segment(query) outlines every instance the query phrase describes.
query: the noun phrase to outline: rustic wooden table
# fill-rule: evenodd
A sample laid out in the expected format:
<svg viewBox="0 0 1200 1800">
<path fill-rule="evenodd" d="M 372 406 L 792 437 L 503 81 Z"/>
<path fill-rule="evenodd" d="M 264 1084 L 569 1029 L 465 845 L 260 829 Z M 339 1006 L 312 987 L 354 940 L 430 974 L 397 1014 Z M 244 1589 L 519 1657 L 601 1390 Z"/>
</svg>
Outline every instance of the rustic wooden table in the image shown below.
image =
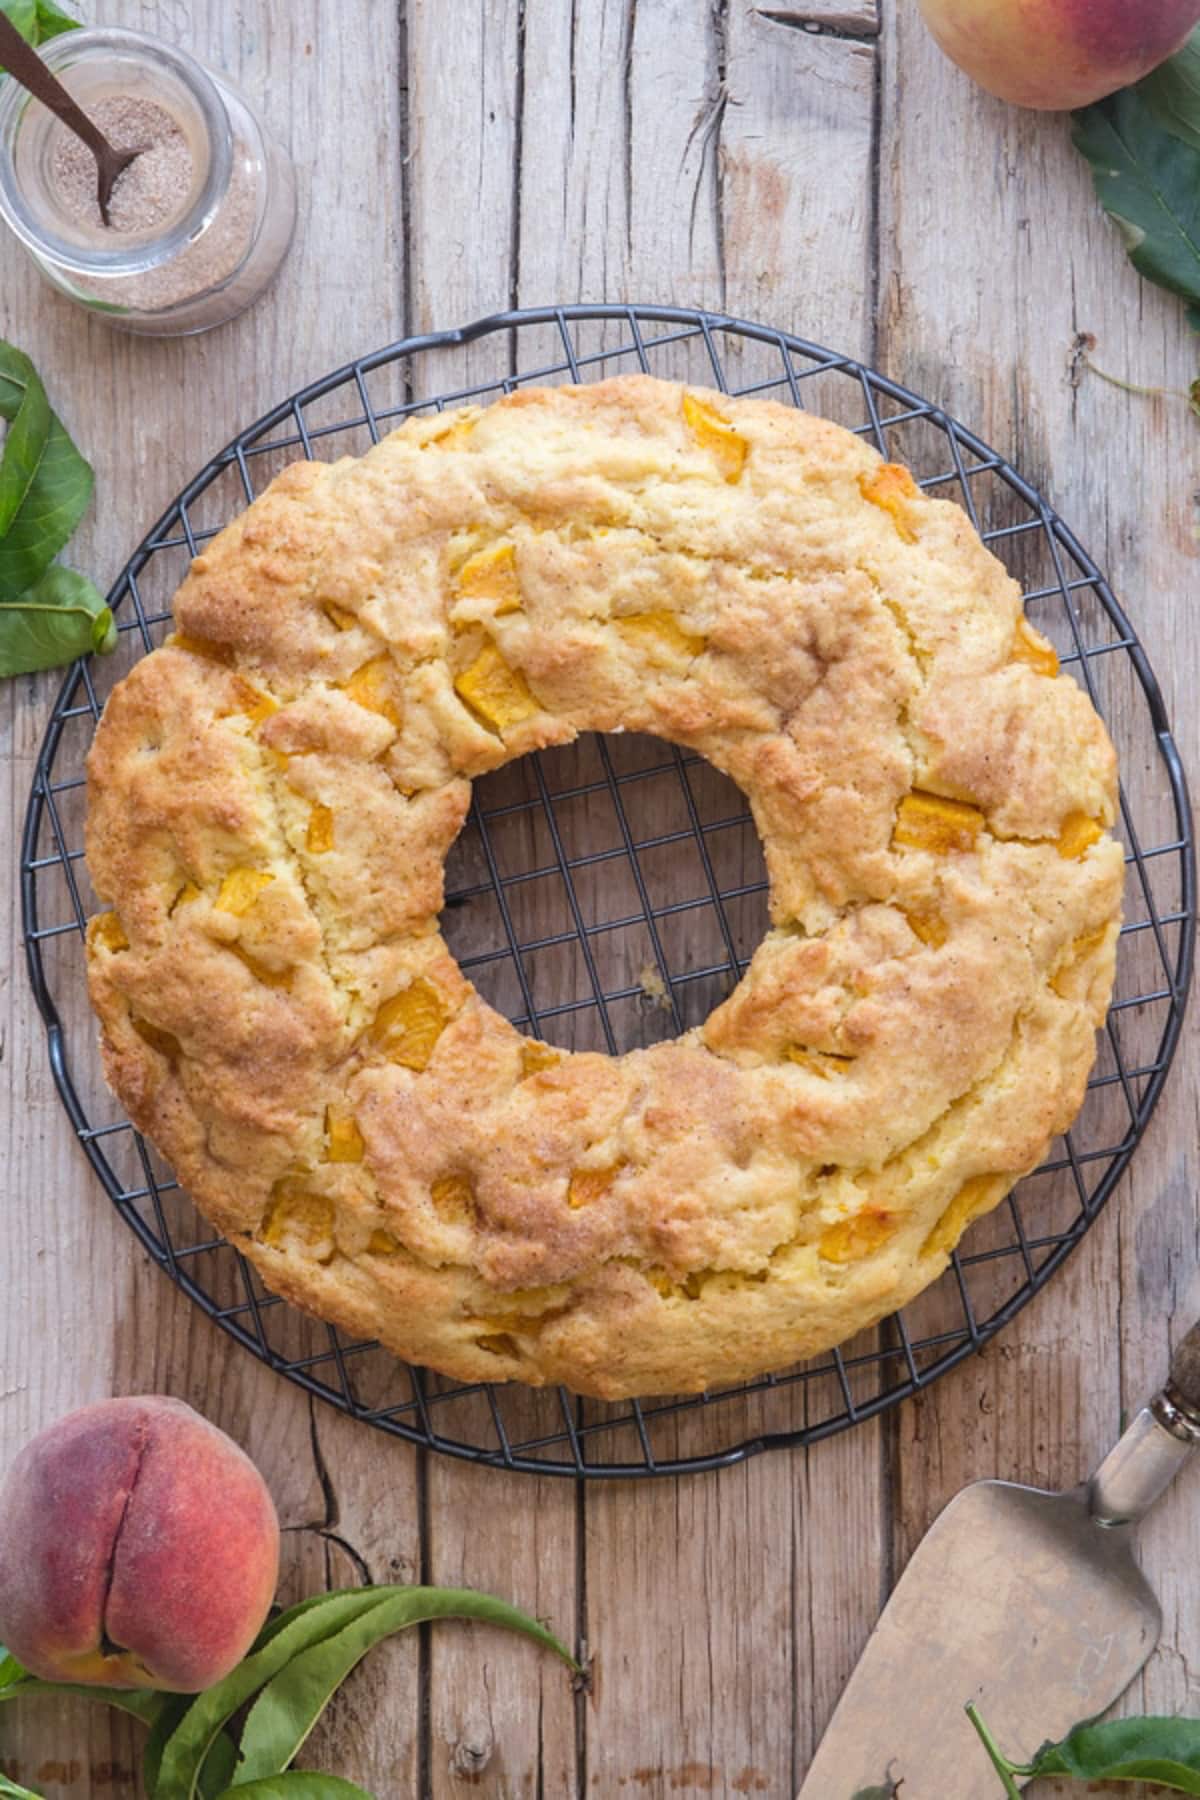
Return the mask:
<svg viewBox="0 0 1200 1800">
<path fill-rule="evenodd" d="M 1186 758 L 1196 765 L 1199 637 L 1185 611 L 1196 563 L 1200 438 L 1185 405 L 1118 392 L 1080 367 L 1084 333 L 1104 365 L 1144 384 L 1186 387 L 1197 365 L 1179 305 L 1139 283 L 1096 205 L 1064 120 L 1014 112 L 977 93 L 928 43 L 910 0 L 778 0 L 407 0 L 258 0 L 92 0 L 89 15 L 158 32 L 233 74 L 293 146 L 302 182 L 298 238 L 279 285 L 249 316 L 210 336 L 173 344 L 126 340 L 46 292 L 12 240 L 0 241 L 0 333 L 32 353 L 97 473 L 97 502 L 71 556 L 105 582 L 183 480 L 238 427 L 297 385 L 404 332 L 457 324 L 508 304 L 609 298 L 704 304 L 776 323 L 865 357 L 951 408 L 1044 485 L 1114 577 L 1164 679 Z M 187 1398 L 244 1443 L 270 1478 L 286 1528 L 286 1594 L 370 1576 L 475 1584 L 507 1594 L 591 1646 L 595 1678 L 586 1696 L 527 1645 L 464 1628 L 405 1636 L 374 1655 L 334 1704 L 305 1756 L 381 1796 L 790 1796 L 891 1584 L 926 1525 L 964 1480 L 998 1473 L 1051 1486 L 1075 1482 L 1163 1370 L 1169 1342 L 1199 1309 L 1190 1046 L 1116 1201 L 1063 1272 L 991 1349 L 897 1412 L 814 1448 L 687 1480 L 587 1487 L 488 1472 L 410 1450 L 311 1402 L 232 1345 L 161 1276 L 110 1211 L 64 1125 L 20 959 L 15 847 L 35 754 L 58 678 L 10 681 L 0 695 L 6 774 L 0 798 L 12 873 L 0 968 L 10 986 L 0 1088 L 8 1141 L 0 1264 L 0 1465 L 40 1426 L 90 1397 L 158 1389 Z M 1182 1482 L 1144 1530 L 1143 1560 L 1164 1601 L 1165 1635 L 1131 1701 L 1152 1711 L 1200 1708 L 1200 1511 L 1195 1483 Z M 55 1798 L 135 1794 L 135 1732 L 104 1713 L 39 1703 L 0 1721 L 2 1766 Z"/>
</svg>

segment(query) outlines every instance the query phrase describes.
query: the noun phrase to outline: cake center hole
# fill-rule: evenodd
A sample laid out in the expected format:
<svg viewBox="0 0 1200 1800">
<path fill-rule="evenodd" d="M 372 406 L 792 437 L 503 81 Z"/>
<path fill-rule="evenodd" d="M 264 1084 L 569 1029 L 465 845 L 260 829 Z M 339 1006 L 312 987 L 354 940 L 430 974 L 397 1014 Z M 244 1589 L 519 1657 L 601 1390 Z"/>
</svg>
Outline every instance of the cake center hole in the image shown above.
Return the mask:
<svg viewBox="0 0 1200 1800">
<path fill-rule="evenodd" d="M 735 784 L 704 760 L 657 738 L 635 734 L 585 735 L 568 746 L 519 759 L 475 782 L 473 813 L 448 857 L 442 929 L 450 949 L 483 998 L 530 1035 L 567 1050 L 623 1053 L 695 1028 L 731 992 L 767 928 L 767 880 L 762 848 L 745 797 Z"/>
</svg>

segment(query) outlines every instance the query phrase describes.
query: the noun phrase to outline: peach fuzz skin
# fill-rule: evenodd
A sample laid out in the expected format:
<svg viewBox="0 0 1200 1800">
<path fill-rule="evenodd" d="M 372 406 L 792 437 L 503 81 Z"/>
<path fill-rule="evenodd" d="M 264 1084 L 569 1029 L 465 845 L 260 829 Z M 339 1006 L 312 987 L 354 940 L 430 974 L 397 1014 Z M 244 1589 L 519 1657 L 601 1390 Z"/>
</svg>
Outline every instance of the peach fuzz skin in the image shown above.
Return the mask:
<svg viewBox="0 0 1200 1800">
<path fill-rule="evenodd" d="M 1141 78 L 1180 47 L 1200 18 L 1200 0 L 917 0 L 925 21 L 942 50 L 986 90 L 1019 106 L 1048 110 L 1068 110 L 1090 103 Z"/>
<path fill-rule="evenodd" d="M 278 1579 L 279 1531 L 274 1505 L 258 1470 L 233 1441 L 181 1401 L 150 1396 L 103 1401 L 74 1412 L 46 1429 L 19 1453 L 0 1488 L 0 1640 L 28 1670 L 45 1680 L 196 1693 L 224 1677 L 244 1655 L 266 1618 Z"/>
</svg>

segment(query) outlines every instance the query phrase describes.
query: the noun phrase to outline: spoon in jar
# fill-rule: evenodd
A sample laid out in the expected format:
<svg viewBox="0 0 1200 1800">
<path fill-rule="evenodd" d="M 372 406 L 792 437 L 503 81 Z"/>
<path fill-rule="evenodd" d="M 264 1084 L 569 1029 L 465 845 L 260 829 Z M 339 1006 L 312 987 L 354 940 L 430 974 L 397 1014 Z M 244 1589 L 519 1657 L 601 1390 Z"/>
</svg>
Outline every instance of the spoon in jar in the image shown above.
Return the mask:
<svg viewBox="0 0 1200 1800">
<path fill-rule="evenodd" d="M 41 102 L 87 146 L 94 156 L 97 167 L 97 200 L 104 226 L 111 227 L 110 205 L 113 188 L 118 178 L 142 151 L 118 151 L 82 110 L 59 80 L 53 75 L 37 52 L 27 43 L 5 14 L 0 9 L 0 70 L 9 73 L 32 95 Z"/>
</svg>

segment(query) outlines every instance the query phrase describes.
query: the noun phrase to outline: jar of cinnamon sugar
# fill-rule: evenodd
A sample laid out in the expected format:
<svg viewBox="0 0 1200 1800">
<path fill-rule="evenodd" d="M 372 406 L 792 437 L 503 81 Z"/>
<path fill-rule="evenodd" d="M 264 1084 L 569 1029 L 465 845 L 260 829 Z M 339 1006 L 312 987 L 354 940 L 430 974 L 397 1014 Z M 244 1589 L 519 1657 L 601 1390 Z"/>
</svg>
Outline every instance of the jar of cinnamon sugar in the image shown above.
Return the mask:
<svg viewBox="0 0 1200 1800">
<path fill-rule="evenodd" d="M 96 203 L 96 167 L 89 151 L 48 110 L 11 80 L 0 85 L 0 212 L 51 284 L 122 330 L 163 337 L 203 331 L 242 312 L 262 293 L 277 271 L 290 243 L 295 221 L 295 183 L 291 162 L 243 97 L 224 80 L 185 54 L 143 34 L 119 29 L 87 29 L 62 35 L 41 47 L 45 61 L 116 147 L 140 151 L 114 187 L 107 227 Z"/>
</svg>

